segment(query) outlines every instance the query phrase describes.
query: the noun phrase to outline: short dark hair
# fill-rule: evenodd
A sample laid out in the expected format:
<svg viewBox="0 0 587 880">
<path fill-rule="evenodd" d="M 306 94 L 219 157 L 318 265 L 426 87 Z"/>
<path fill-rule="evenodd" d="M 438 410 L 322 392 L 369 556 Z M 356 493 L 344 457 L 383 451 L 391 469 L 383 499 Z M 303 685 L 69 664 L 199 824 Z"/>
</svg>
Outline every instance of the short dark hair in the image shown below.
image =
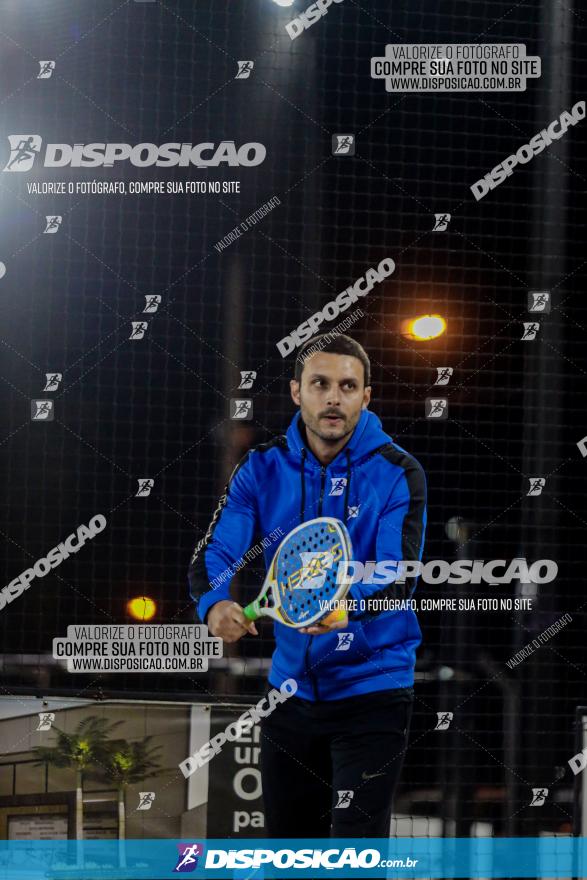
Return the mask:
<svg viewBox="0 0 587 880">
<path fill-rule="evenodd" d="M 356 358 L 362 363 L 364 370 L 364 379 L 365 387 L 370 385 L 370 360 L 364 348 L 356 341 L 347 335 L 323 333 L 305 342 L 298 353 L 295 363 L 294 376 L 296 381 L 301 382 L 301 376 L 305 362 L 311 355 L 319 351 L 351 356 Z"/>
</svg>

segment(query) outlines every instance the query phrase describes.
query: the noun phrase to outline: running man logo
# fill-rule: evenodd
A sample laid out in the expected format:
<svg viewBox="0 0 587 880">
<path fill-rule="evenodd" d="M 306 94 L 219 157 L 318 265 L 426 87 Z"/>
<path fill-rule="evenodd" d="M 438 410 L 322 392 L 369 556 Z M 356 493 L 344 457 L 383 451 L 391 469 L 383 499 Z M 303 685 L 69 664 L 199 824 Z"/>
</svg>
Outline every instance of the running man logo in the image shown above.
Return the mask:
<svg viewBox="0 0 587 880">
<path fill-rule="evenodd" d="M 529 291 L 528 296 L 528 311 L 533 312 L 550 313 L 551 309 L 551 295 L 549 291 Z"/>
<path fill-rule="evenodd" d="M 340 633 L 337 633 L 338 642 L 337 646 L 334 650 L 341 651 L 346 651 L 350 650 L 352 642 L 354 639 L 354 633 L 350 632 L 344 632 Z"/>
<path fill-rule="evenodd" d="M 342 155 L 355 156 L 355 136 L 352 134 L 334 134 L 332 137 L 332 155 Z"/>
<path fill-rule="evenodd" d="M 8 138 L 11 150 L 9 159 L 3 171 L 12 172 L 24 172 L 29 171 L 32 167 L 36 157 L 39 155 L 42 143 L 42 138 L 38 135 L 9 135 Z"/>
<path fill-rule="evenodd" d="M 349 807 L 354 796 L 354 790 L 337 790 L 338 801 L 335 805 L 335 809 L 343 809 Z"/>
<path fill-rule="evenodd" d="M 151 491 L 154 486 L 154 479 L 148 478 L 142 478 L 137 480 L 138 484 L 138 489 L 136 493 L 135 497 L 147 497 L 150 495 Z"/>
<path fill-rule="evenodd" d="M 62 380 L 62 373 L 46 373 L 46 384 L 43 390 L 46 391 L 57 391 Z"/>
<path fill-rule="evenodd" d="M 452 367 L 437 367 L 437 377 L 434 385 L 448 385 L 454 371 Z"/>
<path fill-rule="evenodd" d="M 54 418 L 54 402 L 51 400 L 31 400 L 31 420 L 36 421 L 52 421 Z"/>
<path fill-rule="evenodd" d="M 159 304 L 161 303 L 162 297 L 159 295 L 145 295 L 145 307 L 142 313 L 153 313 L 157 312 Z"/>
<path fill-rule="evenodd" d="M 435 730 L 447 730 L 450 726 L 450 724 L 453 718 L 453 712 L 437 712 L 437 722 Z"/>
<path fill-rule="evenodd" d="M 433 419 L 442 420 L 448 418 L 448 399 L 443 398 L 439 399 L 435 398 L 426 398 L 425 403 L 425 417 L 428 419 Z"/>
<path fill-rule="evenodd" d="M 327 551 L 312 551 L 300 553 L 302 563 L 301 567 L 293 572 L 287 579 L 287 585 L 289 589 L 317 589 L 323 587 L 328 571 L 332 568 L 333 564 L 342 558 L 342 547 L 340 542 Z"/>
<path fill-rule="evenodd" d="M 235 77 L 237 79 L 248 79 L 254 67 L 254 61 L 248 60 L 237 61 L 238 67 L 237 73 Z"/>
<path fill-rule="evenodd" d="M 547 478 L 537 477 L 535 478 L 528 478 L 530 484 L 528 492 L 526 497 L 533 496 L 540 496 L 545 485 L 546 479 Z"/>
<path fill-rule="evenodd" d="M 55 713 L 47 712 L 38 713 L 39 721 L 38 728 L 37 726 L 36 731 L 47 731 L 51 729 L 52 722 L 55 720 Z"/>
<path fill-rule="evenodd" d="M 241 380 L 238 388 L 246 390 L 251 389 L 256 378 L 258 374 L 254 371 L 240 371 Z"/>
<path fill-rule="evenodd" d="M 46 60 L 44 61 L 39 61 L 40 68 L 40 72 L 37 76 L 38 79 L 46 79 L 51 78 L 53 72 L 55 68 L 55 60 Z"/>
<path fill-rule="evenodd" d="M 198 862 L 198 858 L 203 855 L 203 848 L 202 844 L 196 843 L 190 844 L 177 844 L 178 852 L 179 853 L 177 863 L 173 871 L 176 872 L 192 872 L 196 869 Z"/>
<path fill-rule="evenodd" d="M 434 213 L 435 221 L 432 231 L 446 231 L 448 227 L 451 220 L 451 213 Z"/>
<path fill-rule="evenodd" d="M 545 802 L 548 795 L 549 789 L 545 788 L 532 788 L 532 799 L 529 806 L 542 806 Z"/>
<path fill-rule="evenodd" d="M 56 233 L 59 229 L 62 222 L 62 215 L 54 215 L 52 216 L 46 216 L 46 226 L 44 230 L 44 234 L 52 234 Z"/>
<path fill-rule="evenodd" d="M 139 803 L 137 807 L 137 811 L 145 811 L 150 809 L 154 801 L 156 796 L 154 792 L 139 792 Z"/>
<path fill-rule="evenodd" d="M 148 327 L 148 322 L 142 321 L 136 322 L 131 322 L 132 327 L 130 335 L 128 338 L 130 340 L 139 340 L 143 339 L 146 331 Z"/>
<path fill-rule="evenodd" d="M 536 339 L 538 333 L 540 328 L 540 324 L 536 322 L 523 322 L 524 331 L 521 339 L 525 341 L 531 341 Z"/>
<path fill-rule="evenodd" d="M 251 420 L 253 416 L 253 401 L 250 399 L 230 399 L 230 418 L 234 420 Z"/>
<path fill-rule="evenodd" d="M 328 496 L 341 496 L 346 488 L 347 482 L 347 477 L 339 477 L 337 478 L 331 478 L 331 488 Z"/>
</svg>

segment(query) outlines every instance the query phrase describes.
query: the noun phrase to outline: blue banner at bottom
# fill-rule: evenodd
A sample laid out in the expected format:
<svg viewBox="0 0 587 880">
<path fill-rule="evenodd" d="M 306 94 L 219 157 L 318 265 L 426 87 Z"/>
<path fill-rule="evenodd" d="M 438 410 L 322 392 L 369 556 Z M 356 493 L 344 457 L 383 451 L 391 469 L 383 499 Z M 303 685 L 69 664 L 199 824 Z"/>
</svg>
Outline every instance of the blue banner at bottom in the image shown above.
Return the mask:
<svg viewBox="0 0 587 880">
<path fill-rule="evenodd" d="M 446 838 L 342 839 L 246 839 L 86 841 L 0 841 L 0 877 L 4 880 L 155 880 L 166 880 L 185 873 L 195 878 L 242 880 L 273 880 L 277 878 L 374 878 L 416 878 L 420 880 L 446 878 L 579 878 L 587 878 L 587 838 L 549 837 L 535 838 L 482 838 L 460 839 Z"/>
</svg>

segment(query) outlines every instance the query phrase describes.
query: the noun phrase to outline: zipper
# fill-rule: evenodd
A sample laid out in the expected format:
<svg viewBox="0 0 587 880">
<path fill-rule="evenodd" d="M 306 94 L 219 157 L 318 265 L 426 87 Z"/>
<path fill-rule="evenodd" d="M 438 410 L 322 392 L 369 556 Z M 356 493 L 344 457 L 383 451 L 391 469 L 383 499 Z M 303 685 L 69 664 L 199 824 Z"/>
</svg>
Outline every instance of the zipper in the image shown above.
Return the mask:
<svg viewBox="0 0 587 880">
<path fill-rule="evenodd" d="M 326 475 L 326 468 L 322 465 L 320 469 L 321 473 L 320 494 L 319 499 L 318 512 L 318 516 L 322 516 L 322 509 L 324 492 Z"/>
<path fill-rule="evenodd" d="M 317 702 L 319 700 L 317 684 L 316 678 L 310 670 L 309 655 L 314 636 L 310 635 L 309 640 L 306 646 L 305 653 L 304 662 L 307 676 L 311 685 L 314 697 Z"/>
</svg>

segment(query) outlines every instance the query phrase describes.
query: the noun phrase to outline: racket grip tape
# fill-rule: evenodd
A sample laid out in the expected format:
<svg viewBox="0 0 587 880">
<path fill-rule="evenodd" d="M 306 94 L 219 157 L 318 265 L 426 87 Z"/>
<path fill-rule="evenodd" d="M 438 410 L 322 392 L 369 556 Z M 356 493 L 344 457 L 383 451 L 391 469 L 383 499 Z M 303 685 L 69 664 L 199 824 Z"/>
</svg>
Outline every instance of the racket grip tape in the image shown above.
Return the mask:
<svg viewBox="0 0 587 880">
<path fill-rule="evenodd" d="M 249 621 L 255 622 L 261 615 L 259 611 L 258 604 L 257 600 L 253 602 L 244 607 L 243 610 L 244 617 Z"/>
</svg>

